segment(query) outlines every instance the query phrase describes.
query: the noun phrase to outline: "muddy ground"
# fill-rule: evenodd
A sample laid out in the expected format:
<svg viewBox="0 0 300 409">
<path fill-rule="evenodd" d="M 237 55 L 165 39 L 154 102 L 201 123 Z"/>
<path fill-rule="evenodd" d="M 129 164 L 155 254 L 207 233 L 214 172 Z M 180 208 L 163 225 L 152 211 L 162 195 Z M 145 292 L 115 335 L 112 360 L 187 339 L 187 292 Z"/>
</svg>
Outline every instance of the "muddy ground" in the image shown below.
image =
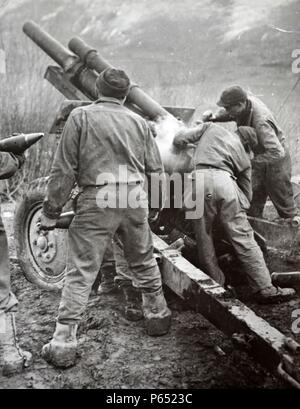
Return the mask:
<svg viewBox="0 0 300 409">
<path fill-rule="evenodd" d="M 142 321 L 135 323 L 128 322 L 122 315 L 122 294 L 107 295 L 100 298 L 91 298 L 88 310 L 79 330 L 79 358 L 76 366 L 66 370 L 54 369 L 41 358 L 40 353 L 42 347 L 52 336 L 59 300 L 59 294 L 41 290 L 25 280 L 15 257 L 12 230 L 12 206 L 4 206 L 2 212 L 9 236 L 12 272 L 12 287 L 20 302 L 17 320 L 20 343 L 23 348 L 31 351 L 34 357 L 34 365 L 22 374 L 6 378 L 0 377 L 0 388 L 29 388 L 33 389 L 70 388 L 192 388 L 265 388 L 270 389 L 287 387 L 286 385 L 269 374 L 244 353 L 236 351 L 229 340 L 200 315 L 191 311 L 173 295 L 169 293 L 168 300 L 173 313 L 173 321 L 171 333 L 158 339 L 146 336 Z M 300 299 L 277 306 L 265 306 L 249 305 L 258 313 L 287 335 L 291 335 L 292 311 L 300 307 Z M 300 334 L 293 337 L 300 343 Z"/>
</svg>

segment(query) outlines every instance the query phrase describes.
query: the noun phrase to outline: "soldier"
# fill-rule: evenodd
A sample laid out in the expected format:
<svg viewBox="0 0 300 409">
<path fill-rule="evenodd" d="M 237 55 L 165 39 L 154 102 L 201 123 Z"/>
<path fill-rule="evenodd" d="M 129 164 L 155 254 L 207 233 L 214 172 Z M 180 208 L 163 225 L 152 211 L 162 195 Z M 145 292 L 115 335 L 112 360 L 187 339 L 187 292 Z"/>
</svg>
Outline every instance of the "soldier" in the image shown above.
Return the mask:
<svg viewBox="0 0 300 409">
<path fill-rule="evenodd" d="M 16 335 L 15 314 L 18 302 L 15 296 L 11 291 L 11 277 L 9 259 L 7 237 L 1 216 L 0 214 L 0 366 L 2 375 L 11 375 L 22 371 L 25 366 L 29 366 L 31 359 L 31 353 L 24 351 L 19 347 Z M 12 176 L 22 165 L 24 161 L 23 155 L 17 155 L 10 153 L 0 152 L 0 179 L 6 179 Z"/>
<path fill-rule="evenodd" d="M 73 110 L 66 123 L 51 170 L 41 221 L 41 228 L 53 228 L 76 180 L 82 192 L 78 199 L 76 213 L 68 232 L 69 251 L 66 276 L 59 309 L 56 327 L 52 340 L 43 347 L 42 355 L 48 361 L 59 367 L 68 367 L 75 363 L 77 344 L 76 333 L 78 324 L 86 307 L 91 289 L 100 267 L 107 244 L 118 230 L 123 243 L 125 256 L 136 281 L 142 293 L 143 311 L 148 334 L 153 336 L 167 333 L 170 326 L 171 313 L 167 306 L 162 290 L 161 274 L 153 254 L 152 236 L 148 223 L 148 211 L 147 200 L 139 207 L 129 205 L 134 192 L 143 197 L 145 178 L 154 173 L 160 176 L 164 170 L 158 149 L 149 127 L 144 119 L 122 106 L 130 89 L 129 78 L 123 70 L 107 69 L 99 75 L 96 84 L 100 98 L 93 104 Z M 108 196 L 112 201 L 107 201 Z"/>
<path fill-rule="evenodd" d="M 288 300 L 295 295 L 295 290 L 277 288 L 272 285 L 269 271 L 267 267 L 262 253 L 254 238 L 254 233 L 247 219 L 246 211 L 249 207 L 252 193 L 251 186 L 251 163 L 239 136 L 218 125 L 211 123 L 205 123 L 191 132 L 181 132 L 175 136 L 173 144 L 180 149 L 184 149 L 189 144 L 196 144 L 193 159 L 195 169 L 192 173 L 194 184 L 193 189 L 198 205 L 204 201 L 203 212 L 194 222 L 200 264 L 207 273 L 216 281 L 224 285 L 225 278 L 218 264 L 213 241 L 212 232 L 213 223 L 217 220 L 223 226 L 224 230 L 238 257 L 246 274 L 256 300 L 263 303 L 270 303 Z M 253 132 L 256 132 L 252 128 L 240 127 L 239 132 L 243 135 L 243 140 L 247 139 L 252 147 Z"/>
<path fill-rule="evenodd" d="M 252 95 L 247 94 L 246 91 L 239 86 L 233 86 L 224 90 L 217 104 L 223 108 L 215 115 L 210 112 L 204 114 L 203 121 L 221 122 L 234 121 L 240 126 L 249 126 L 254 128 L 257 132 L 258 144 L 254 152 L 254 158 L 252 161 L 252 178 L 253 198 L 248 214 L 254 217 L 262 218 L 265 205 L 268 195 L 281 218 L 291 220 L 298 219 L 291 181 L 291 160 L 289 152 L 287 148 L 284 135 L 272 113 L 260 99 Z"/>
</svg>

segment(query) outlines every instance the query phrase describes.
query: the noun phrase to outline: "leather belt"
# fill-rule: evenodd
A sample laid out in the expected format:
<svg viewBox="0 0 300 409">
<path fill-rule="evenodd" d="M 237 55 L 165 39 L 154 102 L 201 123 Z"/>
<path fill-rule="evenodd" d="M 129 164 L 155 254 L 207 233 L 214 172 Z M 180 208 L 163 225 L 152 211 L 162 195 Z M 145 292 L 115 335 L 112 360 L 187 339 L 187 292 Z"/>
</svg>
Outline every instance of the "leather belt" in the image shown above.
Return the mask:
<svg viewBox="0 0 300 409">
<path fill-rule="evenodd" d="M 204 165 L 198 164 L 200 165 L 196 165 L 196 170 L 205 169 L 221 170 L 226 171 L 223 169 L 221 169 L 217 167 L 209 165 Z"/>
<path fill-rule="evenodd" d="M 142 181 L 133 181 L 128 183 L 122 182 L 110 183 L 106 183 L 99 185 L 88 185 L 81 187 L 82 190 L 89 189 L 100 189 L 106 186 L 111 185 L 119 186 L 124 185 L 129 185 L 127 186 L 133 185 L 137 185 L 142 183 Z"/>
</svg>

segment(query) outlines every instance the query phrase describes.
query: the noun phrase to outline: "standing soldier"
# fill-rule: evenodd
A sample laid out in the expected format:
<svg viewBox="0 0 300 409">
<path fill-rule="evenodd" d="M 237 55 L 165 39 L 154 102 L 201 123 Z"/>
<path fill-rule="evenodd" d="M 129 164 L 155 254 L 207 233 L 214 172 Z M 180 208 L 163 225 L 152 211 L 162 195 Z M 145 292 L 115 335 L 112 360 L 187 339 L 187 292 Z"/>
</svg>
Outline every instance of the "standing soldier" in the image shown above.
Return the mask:
<svg viewBox="0 0 300 409">
<path fill-rule="evenodd" d="M 256 131 L 258 140 L 258 144 L 254 152 L 254 158 L 252 161 L 252 177 L 253 199 L 248 213 L 250 216 L 262 218 L 265 204 L 268 196 L 269 196 L 275 207 L 280 218 L 293 220 L 294 218 L 298 219 L 296 206 L 293 196 L 293 190 L 291 182 L 291 159 L 285 141 L 284 135 L 272 113 L 260 99 L 252 95 L 248 95 L 245 90 L 238 86 L 233 86 L 224 90 L 219 100 L 216 104 L 223 108 L 215 115 L 210 112 L 204 114 L 203 121 L 222 122 L 235 121 L 238 126 L 248 126 L 253 127 Z"/>
<path fill-rule="evenodd" d="M 142 196 L 145 179 L 153 173 L 161 175 L 163 167 L 158 149 L 149 127 L 145 120 L 122 105 L 130 89 L 130 80 L 124 71 L 108 68 L 98 76 L 96 83 L 100 98 L 93 104 L 73 110 L 65 126 L 56 154 L 50 175 L 41 221 L 41 228 L 53 228 L 69 195 L 75 180 L 82 191 L 77 202 L 76 213 L 68 232 L 69 251 L 66 276 L 59 309 L 56 327 L 52 340 L 43 347 L 42 354 L 46 360 L 60 367 L 68 367 L 75 363 L 77 345 L 76 334 L 78 324 L 86 307 L 91 289 L 100 268 L 105 250 L 117 231 L 123 241 L 125 257 L 142 293 L 143 310 L 148 335 L 163 335 L 169 331 L 171 314 L 164 297 L 160 272 L 153 254 L 152 234 L 148 224 L 148 208 L 144 203 L 141 207 L 130 206 L 130 199 L 137 189 Z M 102 199 L 105 193 L 112 199 L 109 204 Z M 104 182 L 103 174 L 108 178 Z M 125 200 L 126 206 L 120 205 Z"/>
<path fill-rule="evenodd" d="M 20 372 L 26 366 L 28 366 L 31 359 L 31 353 L 24 351 L 18 346 L 18 341 L 16 337 L 16 333 L 15 314 L 18 302 L 15 296 L 11 291 L 11 277 L 9 259 L 7 237 L 1 216 L 0 214 L 0 366 L 2 375 L 9 375 Z M 23 155 L 17 155 L 5 152 L 0 152 L 0 179 L 6 179 L 12 176 L 22 165 L 24 161 Z"/>
<path fill-rule="evenodd" d="M 254 233 L 247 219 L 246 211 L 249 207 L 251 199 L 251 163 L 238 134 L 235 134 L 216 124 L 206 123 L 192 131 L 181 132 L 175 136 L 174 141 L 175 146 L 180 149 L 185 149 L 188 144 L 196 144 L 193 158 L 194 170 L 192 174 L 194 182 L 193 188 L 197 205 L 203 209 L 203 215 L 199 215 L 194 222 L 200 264 L 204 271 L 220 284 L 224 285 L 225 278 L 218 264 L 212 236 L 213 226 L 216 221 L 221 224 L 246 274 L 256 300 L 262 303 L 270 303 L 288 300 L 295 296 L 295 290 L 287 288 L 282 289 L 272 286 L 271 278 L 262 253 L 254 238 Z M 248 140 L 252 144 L 254 129 L 247 127 L 240 127 L 239 131 L 243 140 Z M 202 200 L 203 207 L 199 204 Z"/>
</svg>

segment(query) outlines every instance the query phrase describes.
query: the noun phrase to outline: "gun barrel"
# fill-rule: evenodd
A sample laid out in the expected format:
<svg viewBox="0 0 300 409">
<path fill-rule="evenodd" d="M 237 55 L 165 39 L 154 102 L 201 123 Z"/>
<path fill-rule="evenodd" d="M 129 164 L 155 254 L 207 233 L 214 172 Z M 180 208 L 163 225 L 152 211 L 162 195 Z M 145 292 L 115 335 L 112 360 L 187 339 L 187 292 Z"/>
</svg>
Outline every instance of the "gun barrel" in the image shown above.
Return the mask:
<svg viewBox="0 0 300 409">
<path fill-rule="evenodd" d="M 98 51 L 87 44 L 81 39 L 78 37 L 74 37 L 69 41 L 68 45 L 69 49 L 81 59 L 81 61 L 85 63 L 89 68 L 93 69 L 99 73 L 100 73 L 110 66 L 111 69 L 112 65 L 101 56 L 99 55 Z"/>
<path fill-rule="evenodd" d="M 68 80 L 92 101 L 98 97 L 95 85 L 97 76 L 96 72 L 100 73 L 104 70 L 112 65 L 107 61 L 95 50 L 78 37 L 73 38 L 69 43 L 70 50 L 61 44 L 33 21 L 29 21 L 24 24 L 23 29 L 24 33 L 50 57 L 61 66 L 64 72 L 68 74 Z M 182 117 L 183 113 L 187 123 L 191 117 L 194 110 L 188 109 L 180 109 L 179 113 L 174 113 L 172 108 L 166 109 L 154 100 L 135 84 L 132 84 L 127 100 L 127 106 L 132 110 L 153 120 L 170 115 Z"/>
<path fill-rule="evenodd" d="M 68 45 L 71 51 L 79 57 L 84 64 L 88 67 L 100 73 L 109 67 L 113 66 L 108 62 L 94 49 L 85 43 L 82 39 L 76 37 L 71 39 Z M 162 117 L 170 114 L 159 104 L 148 95 L 140 88 L 136 85 L 132 85 L 131 89 L 127 98 L 128 102 L 132 103 L 139 107 L 150 119 L 155 119 L 158 117 Z"/>
<path fill-rule="evenodd" d="M 1 140 L 0 143 L 0 151 L 4 152 L 8 152 L 18 154 L 22 153 L 27 149 L 34 144 L 44 136 L 44 133 L 33 133 L 29 134 L 21 134 L 9 137 Z"/>
<path fill-rule="evenodd" d="M 63 68 L 66 70 L 75 63 L 78 59 L 75 55 L 70 52 L 70 50 L 65 47 L 61 44 L 54 38 L 42 29 L 39 25 L 32 21 L 27 21 L 23 26 L 23 32 L 36 44 L 49 56 Z"/>
</svg>

